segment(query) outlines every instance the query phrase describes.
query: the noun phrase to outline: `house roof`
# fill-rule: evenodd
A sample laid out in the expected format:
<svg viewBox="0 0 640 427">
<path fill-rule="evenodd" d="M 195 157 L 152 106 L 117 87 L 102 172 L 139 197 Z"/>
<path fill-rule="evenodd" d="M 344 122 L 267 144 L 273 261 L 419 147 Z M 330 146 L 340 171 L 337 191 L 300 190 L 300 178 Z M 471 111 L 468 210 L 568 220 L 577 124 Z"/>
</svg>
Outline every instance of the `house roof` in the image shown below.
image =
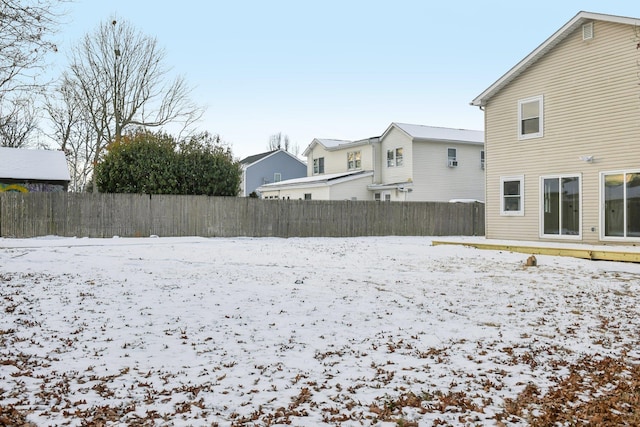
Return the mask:
<svg viewBox="0 0 640 427">
<path fill-rule="evenodd" d="M 378 140 L 380 137 L 373 137 L 354 141 L 345 140 L 329 139 L 323 139 L 317 138 L 313 140 L 305 150 L 302 155 L 307 157 L 314 147 L 319 144 L 323 146 L 327 151 L 331 151 L 346 148 L 352 146 L 357 146 L 369 144 Z"/>
<path fill-rule="evenodd" d="M 266 190 L 274 190 L 287 187 L 298 187 L 324 185 L 331 185 L 335 183 L 347 181 L 349 180 L 372 175 L 373 171 L 363 171 L 354 171 L 330 174 L 316 175 L 286 180 L 275 183 L 271 183 L 263 185 L 258 188 Z"/>
<path fill-rule="evenodd" d="M 25 180 L 70 181 L 70 175 L 66 160 L 65 154 L 61 151 L 11 148 L 7 147 L 0 147 L 0 178 L 10 179 Z"/>
<path fill-rule="evenodd" d="M 305 162 L 304 162 L 288 151 L 281 149 L 271 151 L 250 156 L 249 156 L 244 159 L 240 160 L 240 164 L 247 166 L 257 163 L 279 152 L 282 152 L 301 163 L 301 164 L 305 165 Z"/>
<path fill-rule="evenodd" d="M 490 98 L 530 67 L 548 52 L 583 24 L 594 20 L 638 26 L 640 24 L 640 20 L 636 18 L 618 16 L 581 11 L 533 51 L 513 67 L 488 88 L 474 99 L 470 104 L 476 106 L 484 106 Z"/>
<path fill-rule="evenodd" d="M 421 140 L 453 141 L 474 144 L 484 144 L 484 132 L 475 130 L 449 128 L 400 123 L 393 122 L 383 134 L 382 139 L 392 128 L 396 128 L 414 139 Z"/>
<path fill-rule="evenodd" d="M 256 162 L 274 153 L 279 150 L 274 150 L 262 153 L 253 155 L 246 157 L 239 162 L 242 164 L 251 164 Z"/>
</svg>

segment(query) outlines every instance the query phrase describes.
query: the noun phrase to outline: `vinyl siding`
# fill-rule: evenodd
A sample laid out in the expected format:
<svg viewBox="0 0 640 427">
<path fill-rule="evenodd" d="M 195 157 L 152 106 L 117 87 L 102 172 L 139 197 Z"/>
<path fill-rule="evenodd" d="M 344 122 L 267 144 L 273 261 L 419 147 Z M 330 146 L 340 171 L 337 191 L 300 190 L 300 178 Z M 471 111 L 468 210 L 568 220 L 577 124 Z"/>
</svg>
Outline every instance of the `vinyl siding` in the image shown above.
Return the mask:
<svg viewBox="0 0 640 427">
<path fill-rule="evenodd" d="M 452 199 L 472 199 L 484 201 L 484 171 L 481 167 L 480 153 L 483 149 L 483 145 L 475 145 L 447 142 L 420 142 L 413 143 L 413 191 L 409 196 L 409 200 L 432 201 L 448 201 Z M 458 167 L 448 167 L 448 148 L 456 148 Z"/>
<path fill-rule="evenodd" d="M 380 160 L 380 168 L 381 172 L 380 176 L 381 182 L 385 184 L 406 182 L 413 179 L 412 173 L 413 171 L 413 163 L 412 140 L 409 136 L 393 127 L 381 141 Z M 397 148 L 403 148 L 403 166 L 387 167 L 387 151 L 396 149 Z"/>
<path fill-rule="evenodd" d="M 601 171 L 640 168 L 640 88 L 636 34 L 634 26 L 598 21 L 594 21 L 594 39 L 583 41 L 580 27 L 512 82 L 491 98 L 485 107 L 486 169 L 486 234 L 488 238 L 527 240 L 539 240 L 540 204 L 540 175 L 580 174 L 582 178 L 582 242 L 599 243 L 599 175 Z M 518 100 L 538 95 L 544 96 L 544 137 L 518 141 Z M 521 217 L 500 216 L 500 176 L 525 175 L 525 215 Z M 579 158 L 585 155 L 595 156 L 593 163 L 587 163 Z"/>
<path fill-rule="evenodd" d="M 348 167 L 347 154 L 353 151 L 360 151 L 362 165 L 361 170 L 373 170 L 373 148 L 371 144 L 367 144 L 355 146 L 347 147 L 343 149 L 328 151 L 322 145 L 318 144 L 312 149 L 307 161 L 307 176 L 313 176 L 313 159 L 324 157 L 324 174 L 329 174 L 349 171 Z"/>
</svg>

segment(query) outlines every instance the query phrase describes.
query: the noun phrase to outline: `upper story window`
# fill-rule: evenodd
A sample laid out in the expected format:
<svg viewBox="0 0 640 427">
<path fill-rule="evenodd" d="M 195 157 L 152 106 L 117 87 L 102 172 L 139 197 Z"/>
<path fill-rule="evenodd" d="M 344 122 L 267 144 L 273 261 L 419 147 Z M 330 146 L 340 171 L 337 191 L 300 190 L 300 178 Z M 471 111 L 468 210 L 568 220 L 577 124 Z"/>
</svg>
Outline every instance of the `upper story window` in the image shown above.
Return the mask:
<svg viewBox="0 0 640 427">
<path fill-rule="evenodd" d="M 352 152 L 348 152 L 347 155 L 348 170 L 360 169 L 361 167 L 361 151 L 354 151 Z"/>
<path fill-rule="evenodd" d="M 313 160 L 313 173 L 316 174 L 323 174 L 324 172 L 324 157 L 320 157 Z"/>
<path fill-rule="evenodd" d="M 543 96 L 538 96 L 521 100 L 518 101 L 518 138 L 521 139 L 537 138 L 543 136 Z"/>
<path fill-rule="evenodd" d="M 399 148 L 398 148 L 387 150 L 387 166 L 390 167 L 402 166 L 403 164 L 403 148 L 401 147 Z"/>
<path fill-rule="evenodd" d="M 281 173 L 274 173 L 274 178 L 273 182 L 280 182 L 282 180 Z"/>
</svg>

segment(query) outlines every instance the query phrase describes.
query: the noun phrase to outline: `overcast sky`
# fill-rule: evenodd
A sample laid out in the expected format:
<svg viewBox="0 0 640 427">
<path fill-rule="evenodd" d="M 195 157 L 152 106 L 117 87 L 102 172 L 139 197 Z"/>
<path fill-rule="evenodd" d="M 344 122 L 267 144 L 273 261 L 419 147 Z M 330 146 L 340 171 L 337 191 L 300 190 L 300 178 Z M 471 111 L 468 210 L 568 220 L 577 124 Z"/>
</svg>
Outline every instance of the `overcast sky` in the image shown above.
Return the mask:
<svg viewBox="0 0 640 427">
<path fill-rule="evenodd" d="M 177 74 L 182 74 L 194 88 L 194 100 L 207 108 L 200 129 L 219 134 L 232 145 L 234 155 L 239 158 L 266 151 L 270 135 L 281 131 L 303 150 L 315 137 L 353 140 L 379 135 L 393 122 L 483 130 L 483 113 L 468 103 L 581 10 L 640 18 L 640 3 L 636 0 L 581 1 L 565 0 L 526 2 L 486 0 L 453 1 L 411 0 L 380 1 L 374 0 L 271 1 L 121 0 L 76 0 L 68 5 L 67 24 L 59 35 L 61 54 L 54 58 L 60 68 L 66 65 L 68 47 L 111 16 L 128 21 L 145 34 L 155 36 L 167 52 L 166 64 Z"/>
</svg>

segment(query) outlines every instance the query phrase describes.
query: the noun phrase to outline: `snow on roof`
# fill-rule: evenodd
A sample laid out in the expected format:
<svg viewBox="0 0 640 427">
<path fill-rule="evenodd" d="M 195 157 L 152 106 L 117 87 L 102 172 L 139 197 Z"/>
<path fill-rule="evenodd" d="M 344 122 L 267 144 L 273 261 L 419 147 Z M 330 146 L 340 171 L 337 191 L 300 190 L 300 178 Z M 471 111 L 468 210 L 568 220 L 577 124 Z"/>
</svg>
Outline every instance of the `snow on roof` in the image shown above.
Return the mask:
<svg viewBox="0 0 640 427">
<path fill-rule="evenodd" d="M 330 174 L 317 175 L 298 178 L 281 181 L 274 183 L 264 184 L 259 188 L 269 189 L 273 189 L 279 187 L 283 187 L 293 185 L 299 185 L 310 184 L 333 181 L 334 180 L 355 175 L 360 175 L 368 172 L 371 173 L 370 171 L 349 171 L 351 172 L 346 172 Z"/>
<path fill-rule="evenodd" d="M 391 127 L 395 126 L 403 131 L 413 138 L 420 139 L 438 140 L 445 141 L 455 141 L 484 144 L 484 132 L 475 130 L 449 128 L 399 123 L 392 123 Z"/>
<path fill-rule="evenodd" d="M 65 156 L 62 151 L 11 148 L 7 147 L 0 147 L 0 178 L 11 179 L 34 180 L 70 181 L 70 175 Z"/>
</svg>

